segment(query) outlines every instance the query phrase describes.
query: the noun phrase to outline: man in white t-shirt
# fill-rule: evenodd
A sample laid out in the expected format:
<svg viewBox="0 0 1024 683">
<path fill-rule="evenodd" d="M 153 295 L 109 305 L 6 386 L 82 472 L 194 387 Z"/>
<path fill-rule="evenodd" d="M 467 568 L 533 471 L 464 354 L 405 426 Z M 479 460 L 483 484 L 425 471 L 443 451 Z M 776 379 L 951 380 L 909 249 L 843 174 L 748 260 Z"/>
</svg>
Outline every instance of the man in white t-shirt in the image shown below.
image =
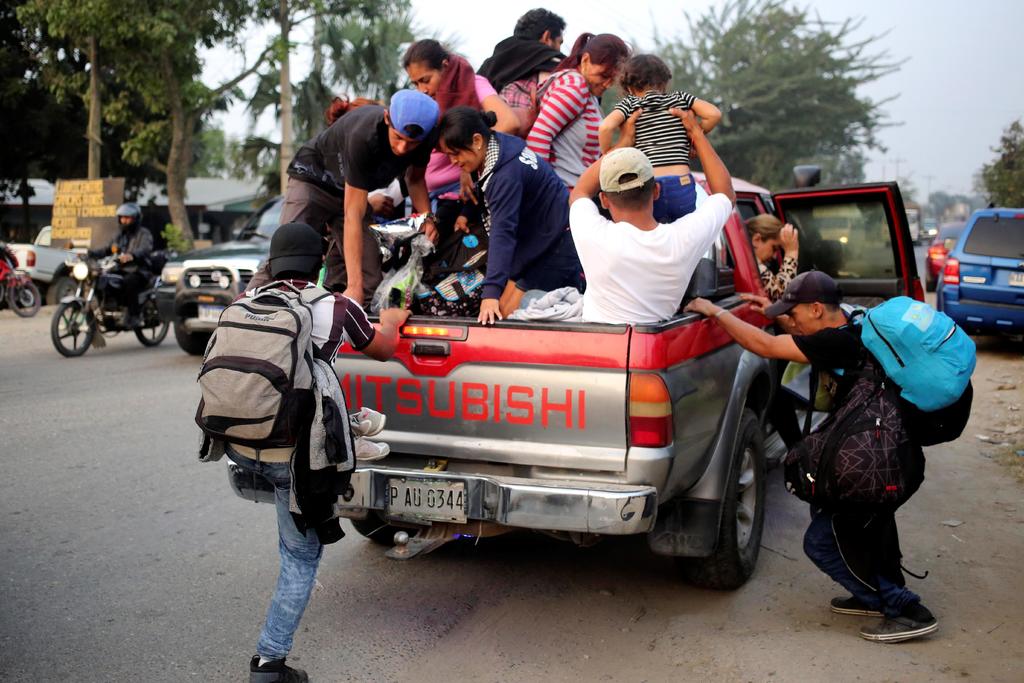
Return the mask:
<svg viewBox="0 0 1024 683">
<path fill-rule="evenodd" d="M 705 173 L 712 194 L 695 211 L 671 223 L 659 224 L 653 217 L 653 204 L 659 192 L 651 163 L 643 153 L 632 147 L 619 148 L 602 157 L 585 172 L 571 193 L 569 222 L 574 242 L 585 273 L 587 286 L 583 299 L 583 320 L 589 322 L 639 324 L 663 321 L 675 315 L 699 260 L 713 245 L 733 210 L 735 197 L 729 172 L 708 141 L 692 111 L 672 110 L 683 121 Z M 612 221 L 602 217 L 592 199 L 600 187 L 600 203 L 611 212 Z"/>
</svg>

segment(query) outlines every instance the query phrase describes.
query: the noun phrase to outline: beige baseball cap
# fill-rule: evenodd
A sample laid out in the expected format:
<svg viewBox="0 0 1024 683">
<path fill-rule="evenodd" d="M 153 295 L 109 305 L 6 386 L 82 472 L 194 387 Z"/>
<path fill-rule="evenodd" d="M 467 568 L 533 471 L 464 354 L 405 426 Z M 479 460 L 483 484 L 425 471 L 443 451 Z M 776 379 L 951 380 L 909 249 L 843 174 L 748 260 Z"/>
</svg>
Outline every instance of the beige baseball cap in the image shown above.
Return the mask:
<svg viewBox="0 0 1024 683">
<path fill-rule="evenodd" d="M 599 176 L 601 191 L 614 193 L 625 191 L 641 187 L 654 176 L 652 164 L 643 152 L 633 147 L 618 148 L 602 157 Z"/>
</svg>

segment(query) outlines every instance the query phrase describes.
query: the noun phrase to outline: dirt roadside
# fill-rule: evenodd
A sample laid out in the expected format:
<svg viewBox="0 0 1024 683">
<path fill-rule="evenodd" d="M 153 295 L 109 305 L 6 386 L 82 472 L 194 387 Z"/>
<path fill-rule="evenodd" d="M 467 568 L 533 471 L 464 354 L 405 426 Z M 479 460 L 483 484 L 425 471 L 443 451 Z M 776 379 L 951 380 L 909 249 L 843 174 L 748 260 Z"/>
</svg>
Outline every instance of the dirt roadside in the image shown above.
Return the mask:
<svg viewBox="0 0 1024 683">
<path fill-rule="evenodd" d="M 531 538 L 498 539 L 474 549 L 446 548 L 418 561 L 447 563 L 457 582 L 461 563 L 486 563 L 488 580 L 468 581 L 461 591 L 475 606 L 401 677 L 411 681 L 664 681 L 697 680 L 754 681 L 1021 681 L 1024 670 L 1024 583 L 1019 569 L 1024 562 L 1024 486 L 1004 464 L 1021 445 L 1024 421 L 1024 365 L 1020 345 L 996 339 L 979 339 L 979 363 L 974 379 L 976 395 L 971 423 L 959 441 L 928 449 L 927 480 L 919 493 L 899 514 L 905 566 L 929 578 L 908 581 L 940 619 L 940 632 L 929 638 L 899 645 L 868 644 L 856 635 L 863 618 L 832 615 L 828 610 L 829 598 L 843 593 L 804 558 L 801 543 L 807 520 L 807 506 L 784 492 L 779 470 L 769 473 L 769 511 L 761 556 L 755 576 L 739 591 L 718 593 L 690 587 L 673 577 L 671 562 L 650 556 L 644 544 L 633 539 L 608 541 L 590 549 L 577 549 Z"/>
</svg>

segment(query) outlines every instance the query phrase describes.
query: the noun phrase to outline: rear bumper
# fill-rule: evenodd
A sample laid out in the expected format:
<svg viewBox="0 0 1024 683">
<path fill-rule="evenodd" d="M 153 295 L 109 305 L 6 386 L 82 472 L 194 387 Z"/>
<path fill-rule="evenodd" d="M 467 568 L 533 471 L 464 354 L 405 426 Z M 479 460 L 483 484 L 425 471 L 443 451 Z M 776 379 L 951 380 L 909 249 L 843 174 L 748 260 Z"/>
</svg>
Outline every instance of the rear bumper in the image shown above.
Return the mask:
<svg viewBox="0 0 1024 683">
<path fill-rule="evenodd" d="M 464 482 L 466 487 L 467 519 L 492 522 L 515 528 L 564 531 L 610 535 L 625 535 L 645 533 L 653 527 L 657 508 L 657 490 L 649 486 L 514 478 L 510 477 L 376 467 L 358 467 L 351 480 L 352 496 L 338 500 L 343 515 L 348 511 L 376 510 L 386 515 L 388 505 L 387 492 L 389 479 Z"/>
<path fill-rule="evenodd" d="M 951 296 L 946 286 L 941 294 L 942 298 L 941 309 L 968 332 L 1003 332 L 1013 334 L 1024 332 L 1024 307 L 1010 304 L 994 304 Z"/>
</svg>

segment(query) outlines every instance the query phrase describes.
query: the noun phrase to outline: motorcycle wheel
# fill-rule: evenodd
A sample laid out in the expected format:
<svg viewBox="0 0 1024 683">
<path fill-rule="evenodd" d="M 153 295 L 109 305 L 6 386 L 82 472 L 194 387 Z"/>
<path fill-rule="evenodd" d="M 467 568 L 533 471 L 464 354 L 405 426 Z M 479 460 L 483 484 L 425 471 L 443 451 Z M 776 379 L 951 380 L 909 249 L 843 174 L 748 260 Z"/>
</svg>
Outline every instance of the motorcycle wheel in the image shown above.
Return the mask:
<svg viewBox="0 0 1024 683">
<path fill-rule="evenodd" d="M 91 345 L 96 332 L 96 319 L 84 308 L 84 304 L 80 299 L 59 304 L 54 314 L 51 325 L 51 339 L 56 350 L 65 357 L 77 357 L 83 355 Z"/>
<path fill-rule="evenodd" d="M 169 321 L 161 319 L 156 302 L 148 298 L 143 305 L 141 315 L 143 322 L 143 327 L 133 330 L 137 338 L 145 347 L 154 347 L 159 345 L 167 335 L 170 325 Z"/>
<path fill-rule="evenodd" d="M 42 298 L 38 289 L 35 284 L 30 281 L 16 283 L 12 286 L 8 287 L 8 303 L 10 307 L 18 316 L 27 318 L 35 315 L 39 311 L 42 304 Z"/>
</svg>

